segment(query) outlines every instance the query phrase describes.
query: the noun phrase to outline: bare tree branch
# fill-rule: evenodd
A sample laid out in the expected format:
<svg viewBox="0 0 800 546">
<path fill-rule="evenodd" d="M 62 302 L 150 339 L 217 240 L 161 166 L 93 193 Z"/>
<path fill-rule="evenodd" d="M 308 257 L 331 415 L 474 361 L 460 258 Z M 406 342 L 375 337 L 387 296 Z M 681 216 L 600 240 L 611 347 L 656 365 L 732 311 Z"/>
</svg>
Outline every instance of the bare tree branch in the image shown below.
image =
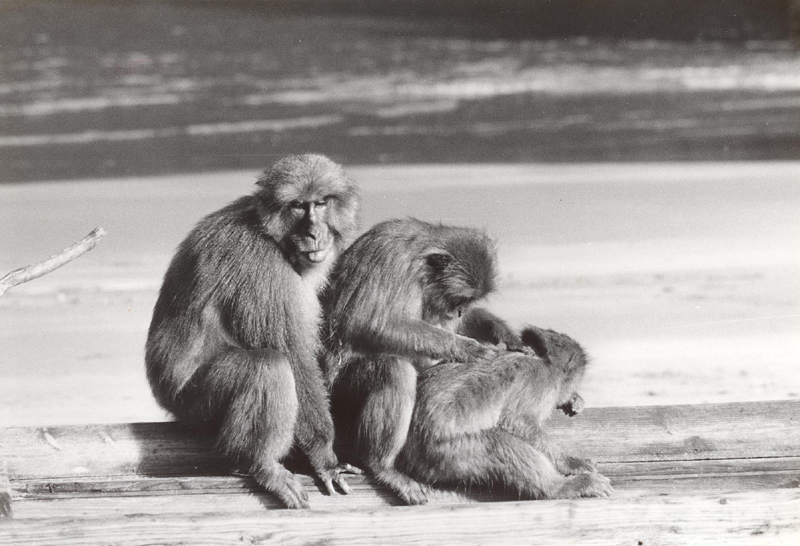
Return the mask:
<svg viewBox="0 0 800 546">
<path fill-rule="evenodd" d="M 32 265 L 15 270 L 4 276 L 0 281 L 0 297 L 10 288 L 17 285 L 34 279 L 44 275 L 64 265 L 92 249 L 96 244 L 107 232 L 101 227 L 94 229 L 94 230 L 82 240 L 45 260 L 37 264 Z"/>
</svg>

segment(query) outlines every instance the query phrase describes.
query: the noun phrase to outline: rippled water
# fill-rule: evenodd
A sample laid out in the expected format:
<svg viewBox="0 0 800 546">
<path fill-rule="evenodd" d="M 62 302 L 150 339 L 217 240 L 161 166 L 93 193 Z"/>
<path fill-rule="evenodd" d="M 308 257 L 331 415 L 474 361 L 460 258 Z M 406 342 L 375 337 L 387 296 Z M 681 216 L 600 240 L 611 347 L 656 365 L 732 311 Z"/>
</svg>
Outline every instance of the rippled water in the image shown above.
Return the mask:
<svg viewBox="0 0 800 546">
<path fill-rule="evenodd" d="M 298 16 L 209 4 L 154 3 L 65 5 L 45 2 L 7 9 L 0 21 L 0 181 L 138 174 L 262 166 L 283 153 L 315 149 L 349 163 L 489 161 L 594 161 L 798 158 L 800 147 L 800 58 L 787 42 L 691 43 L 573 39 L 533 40 L 515 34 L 497 39 L 443 20 L 352 16 Z"/>
</svg>

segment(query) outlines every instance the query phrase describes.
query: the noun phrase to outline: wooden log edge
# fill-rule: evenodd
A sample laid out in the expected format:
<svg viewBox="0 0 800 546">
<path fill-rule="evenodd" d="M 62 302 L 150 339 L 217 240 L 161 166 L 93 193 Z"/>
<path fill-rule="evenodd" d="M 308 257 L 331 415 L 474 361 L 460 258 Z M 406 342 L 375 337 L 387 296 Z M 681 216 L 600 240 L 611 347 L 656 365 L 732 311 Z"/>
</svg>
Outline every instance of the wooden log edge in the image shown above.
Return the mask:
<svg viewBox="0 0 800 546">
<path fill-rule="evenodd" d="M 439 544 L 546 544 L 550 546 L 585 544 L 683 545 L 688 544 L 796 544 L 800 536 L 800 518 L 796 509 L 800 504 L 800 490 L 781 490 L 635 498 L 589 499 L 472 504 L 453 506 L 388 507 L 372 510 L 278 510 L 269 512 L 221 513 L 217 510 L 218 500 L 210 500 L 202 512 L 182 511 L 166 512 L 156 516 L 129 512 L 113 515 L 95 513 L 93 507 L 62 505 L 58 512 L 29 519 L 0 529 L 0 545 L 47 544 L 205 544 L 296 545 Z"/>
<path fill-rule="evenodd" d="M 9 518 L 13 516 L 12 498 L 7 464 L 5 458 L 0 457 L 0 518 Z"/>
</svg>

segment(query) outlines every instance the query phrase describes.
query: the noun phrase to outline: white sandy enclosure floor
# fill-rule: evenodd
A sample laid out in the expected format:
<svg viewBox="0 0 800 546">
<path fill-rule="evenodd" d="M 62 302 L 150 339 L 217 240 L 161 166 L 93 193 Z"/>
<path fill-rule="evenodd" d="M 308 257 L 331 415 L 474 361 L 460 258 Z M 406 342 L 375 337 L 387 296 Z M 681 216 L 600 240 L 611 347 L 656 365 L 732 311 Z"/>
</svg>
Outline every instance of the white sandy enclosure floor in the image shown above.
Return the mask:
<svg viewBox="0 0 800 546">
<path fill-rule="evenodd" d="M 800 391 L 800 162 L 762 163 L 685 163 L 659 164 L 360 166 L 347 169 L 362 184 L 364 228 L 387 218 L 407 216 L 487 228 L 500 242 L 501 289 L 488 305 L 515 325 L 530 323 L 565 331 L 582 342 L 594 358 L 583 391 L 589 406 L 662 404 L 796 398 Z M 174 248 L 198 218 L 250 190 L 257 172 L 243 171 L 105 181 L 54 182 L 0 186 L 0 273 L 38 261 L 102 225 L 110 234 L 88 255 L 50 275 L 15 288 L 0 299 L 0 426 L 160 420 L 168 417 L 152 402 L 143 371 L 143 344 L 160 281 Z"/>
</svg>

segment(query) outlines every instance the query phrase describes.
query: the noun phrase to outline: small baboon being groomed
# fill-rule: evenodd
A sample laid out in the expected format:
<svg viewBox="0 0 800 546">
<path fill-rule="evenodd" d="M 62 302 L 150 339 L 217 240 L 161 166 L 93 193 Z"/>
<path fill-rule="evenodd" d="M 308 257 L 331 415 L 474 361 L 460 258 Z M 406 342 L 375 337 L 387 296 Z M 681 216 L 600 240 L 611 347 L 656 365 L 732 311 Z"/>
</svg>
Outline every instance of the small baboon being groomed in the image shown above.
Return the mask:
<svg viewBox="0 0 800 546">
<path fill-rule="evenodd" d="M 303 454 L 331 493 L 334 481 L 347 493 L 347 485 L 340 473 L 352 469 L 339 464 L 332 447 L 334 435 L 327 389 L 318 362 L 321 311 L 318 294 L 325 285 L 329 267 L 354 237 L 357 226 L 358 195 L 353 182 L 345 175 L 340 166 L 324 156 L 309 154 L 280 159 L 258 179 L 256 193 L 239 199 L 202 219 L 180 245 L 165 275 L 149 329 L 145 357 L 149 382 L 158 403 L 179 419 L 191 423 L 207 423 L 217 428 L 217 446 L 224 456 L 247 471 L 263 488 L 274 493 L 290 508 L 308 507 L 308 497 L 301 483 L 281 463 L 294 446 Z"/>
<path fill-rule="evenodd" d="M 567 335 L 528 326 L 522 333 L 522 342 L 535 351 L 536 355 L 507 352 L 490 362 L 441 363 L 420 374 L 415 409 L 406 443 L 398 459 L 399 468 L 419 481 L 431 485 L 500 485 L 519 494 L 520 498 L 543 499 L 608 496 L 612 490 L 608 479 L 597 472 L 592 461 L 566 455 L 544 430 L 544 423 L 556 408 L 575 416 L 583 407 L 583 400 L 577 392 L 587 364 L 587 358 L 581 346 Z"/>
</svg>

